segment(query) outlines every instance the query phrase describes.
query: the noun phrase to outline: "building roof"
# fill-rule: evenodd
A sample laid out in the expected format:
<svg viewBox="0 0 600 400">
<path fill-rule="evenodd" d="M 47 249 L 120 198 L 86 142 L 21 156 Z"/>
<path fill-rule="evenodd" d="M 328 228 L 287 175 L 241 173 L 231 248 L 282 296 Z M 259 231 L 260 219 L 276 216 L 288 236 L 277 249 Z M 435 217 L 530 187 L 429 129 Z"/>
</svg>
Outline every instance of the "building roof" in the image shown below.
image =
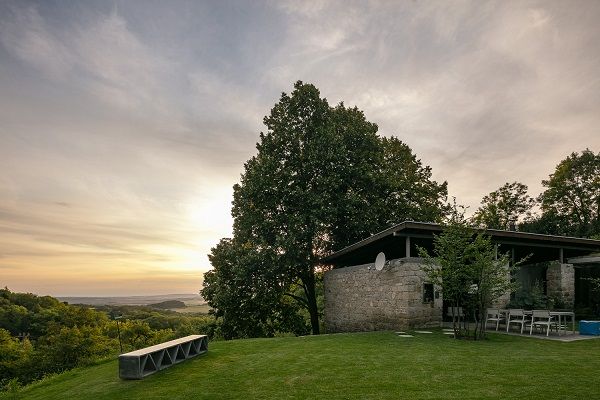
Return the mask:
<svg viewBox="0 0 600 400">
<path fill-rule="evenodd" d="M 322 261 L 327 264 L 334 264 L 350 258 L 354 255 L 369 248 L 388 246 L 396 236 L 426 239 L 432 239 L 434 235 L 442 232 L 444 228 L 441 224 L 410 221 L 405 221 L 380 232 L 335 252 L 323 258 Z M 555 248 L 589 252 L 600 251 L 600 240 L 523 232 L 491 229 L 485 229 L 484 232 L 491 237 L 494 243 L 510 245 Z"/>
<path fill-rule="evenodd" d="M 595 253 L 597 254 L 591 254 L 587 256 L 583 256 L 571 258 L 568 259 L 568 263 L 577 265 L 582 264 L 580 265 L 595 264 L 600 264 L 600 253 Z"/>
</svg>

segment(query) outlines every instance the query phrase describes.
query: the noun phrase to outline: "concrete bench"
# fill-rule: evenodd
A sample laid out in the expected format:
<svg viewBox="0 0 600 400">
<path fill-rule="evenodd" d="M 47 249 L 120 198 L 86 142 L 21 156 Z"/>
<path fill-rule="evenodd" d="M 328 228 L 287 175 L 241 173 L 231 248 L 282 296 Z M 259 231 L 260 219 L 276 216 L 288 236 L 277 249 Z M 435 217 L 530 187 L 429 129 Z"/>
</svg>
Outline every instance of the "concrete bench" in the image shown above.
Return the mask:
<svg viewBox="0 0 600 400">
<path fill-rule="evenodd" d="M 198 355 L 208 352 L 208 339 L 206 335 L 191 335 L 185 337 L 119 355 L 119 375 L 121 379 L 139 379 Z"/>
</svg>

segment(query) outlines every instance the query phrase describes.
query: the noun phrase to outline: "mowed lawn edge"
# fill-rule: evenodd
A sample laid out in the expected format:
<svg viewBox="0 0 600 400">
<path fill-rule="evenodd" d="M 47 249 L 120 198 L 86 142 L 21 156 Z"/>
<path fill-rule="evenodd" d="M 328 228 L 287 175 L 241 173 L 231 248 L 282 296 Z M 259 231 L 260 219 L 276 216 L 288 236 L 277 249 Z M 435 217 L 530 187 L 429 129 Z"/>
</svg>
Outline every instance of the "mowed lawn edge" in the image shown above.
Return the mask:
<svg viewBox="0 0 600 400">
<path fill-rule="evenodd" d="M 413 333 L 413 338 L 402 338 L 391 332 L 379 332 L 264 339 L 250 339 L 210 343 L 208 353 L 172 367 L 139 381 L 125 381 L 118 379 L 118 360 L 111 360 L 85 368 L 79 368 L 28 386 L 14 397 L 20 399 L 226 399 L 443 399 L 539 398 L 543 397 L 571 399 L 600 399 L 598 372 L 600 368 L 600 340 L 587 340 L 567 343 L 494 334 L 483 341 L 454 340 L 435 329 L 432 334 Z"/>
</svg>

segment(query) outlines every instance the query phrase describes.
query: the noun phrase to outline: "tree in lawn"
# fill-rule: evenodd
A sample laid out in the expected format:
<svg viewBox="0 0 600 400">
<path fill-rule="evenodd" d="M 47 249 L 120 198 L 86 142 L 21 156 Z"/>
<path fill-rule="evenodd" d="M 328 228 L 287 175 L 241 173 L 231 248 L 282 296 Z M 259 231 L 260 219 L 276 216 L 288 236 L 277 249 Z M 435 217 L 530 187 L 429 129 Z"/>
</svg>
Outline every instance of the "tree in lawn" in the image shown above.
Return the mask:
<svg viewBox="0 0 600 400">
<path fill-rule="evenodd" d="M 284 93 L 264 121 L 268 131 L 261 133 L 257 147 L 258 153 L 247 162 L 240 183 L 235 185 L 232 213 L 234 220 L 233 239 L 227 243 L 233 253 L 241 251 L 240 246 L 257 253 L 256 261 L 243 263 L 233 256 L 222 271 L 215 264 L 218 247 L 212 253 L 214 270 L 206 274 L 202 293 L 218 315 L 228 315 L 242 324 L 245 317 L 237 312 L 243 299 L 252 298 L 252 304 L 259 303 L 262 295 L 270 307 L 259 307 L 253 317 L 260 321 L 273 321 L 273 314 L 284 312 L 274 304 L 277 298 L 288 312 L 290 298 L 309 313 L 312 333 L 319 334 L 319 309 L 317 303 L 317 288 L 323 267 L 319 260 L 327 254 L 390 226 L 389 215 L 417 219 L 440 220 L 444 214 L 443 208 L 434 209 L 436 204 L 443 204 L 447 192 L 446 185 L 430 181 L 430 170 L 412 155 L 410 148 L 397 139 L 380 139 L 377 135 L 377 126 L 367 121 L 360 110 L 339 105 L 332 108 L 314 86 L 297 82 L 291 95 Z M 397 202 L 386 203 L 387 194 L 399 193 L 402 185 L 413 185 L 421 190 L 407 204 L 412 207 L 399 207 Z M 245 279 L 249 267 L 256 271 L 250 283 L 236 292 L 235 286 Z M 232 289 L 240 296 L 220 295 Z M 426 199 L 418 196 L 435 196 Z"/>
<path fill-rule="evenodd" d="M 452 311 L 451 315 L 455 337 L 461 336 L 462 332 L 461 320 L 454 310 L 464 306 L 470 285 L 470 278 L 468 265 L 469 247 L 471 241 L 472 231 L 458 215 L 455 208 L 455 212 L 442 234 L 434 236 L 434 256 L 430 255 L 425 249 L 419 247 L 419 254 L 423 261 L 423 268 L 429 281 L 439 288 Z"/>
<path fill-rule="evenodd" d="M 535 204 L 535 200 L 527 194 L 528 187 L 522 183 L 516 182 L 511 183 L 506 183 L 498 189 L 490 193 L 483 198 L 480 206 L 472 217 L 473 221 L 476 225 L 490 229 L 509 229 L 511 223 L 516 223 L 518 220 L 530 217 L 532 208 Z"/>
<path fill-rule="evenodd" d="M 485 337 L 485 323 L 487 316 L 487 308 L 493 305 L 494 301 L 507 293 L 517 289 L 517 284 L 511 281 L 511 271 L 517 268 L 524 260 L 511 265 L 509 256 L 506 254 L 498 254 L 496 246 L 491 242 L 491 238 L 481 232 L 477 232 L 475 236 L 468 247 L 469 255 L 468 259 L 469 273 L 472 279 L 468 297 L 470 309 L 472 313 L 475 324 L 472 336 L 476 339 Z"/>
<path fill-rule="evenodd" d="M 269 252 L 275 256 L 274 261 L 263 263 L 260 274 L 266 278 L 271 276 L 278 285 L 286 290 L 298 284 L 303 290 L 303 296 L 297 296 L 290 290 L 286 292 L 308 310 L 313 333 L 319 334 L 318 310 L 316 298 L 317 267 L 320 259 L 329 249 L 328 232 L 336 219 L 338 188 L 344 184 L 341 178 L 349 167 L 343 163 L 346 153 L 342 136 L 337 133 L 332 112 L 326 100 L 320 98 L 319 91 L 313 86 L 298 82 L 292 95 L 283 94 L 269 115 L 263 119 L 268 131 L 260 134 L 260 141 L 257 146 L 258 154 L 247 162 L 240 184 L 234 186 L 234 197 L 232 213 L 234 220 L 234 236 L 250 244 L 254 248 Z M 368 132 L 373 132 L 375 128 L 364 121 Z"/>
<path fill-rule="evenodd" d="M 509 260 L 507 256 L 497 254 L 495 246 L 491 242 L 490 238 L 468 226 L 461 213 L 455 207 L 453 215 L 441 234 L 434 237 L 434 255 L 430 255 L 424 248 L 419 249 L 420 256 L 424 259 L 423 268 L 430 282 L 439 287 L 445 299 L 452 308 L 461 307 L 465 310 L 469 310 L 475 322 L 475 328 L 472 333 L 475 340 L 483 337 L 485 330 L 486 309 L 497 299 L 507 292 L 514 289 L 514 285 L 510 279 Z M 462 337 L 469 332 L 464 332 L 457 315 L 453 311 L 452 316 L 455 337 Z"/>
<path fill-rule="evenodd" d="M 566 235 L 584 237 L 593 237 L 600 234 L 600 151 L 597 155 L 592 150 L 586 149 L 580 153 L 574 152 L 556 166 L 554 173 L 550 175 L 548 180 L 543 180 L 542 184 L 546 189 L 539 197 L 542 214 L 521 226 L 522 230 L 540 233 Z"/>
</svg>

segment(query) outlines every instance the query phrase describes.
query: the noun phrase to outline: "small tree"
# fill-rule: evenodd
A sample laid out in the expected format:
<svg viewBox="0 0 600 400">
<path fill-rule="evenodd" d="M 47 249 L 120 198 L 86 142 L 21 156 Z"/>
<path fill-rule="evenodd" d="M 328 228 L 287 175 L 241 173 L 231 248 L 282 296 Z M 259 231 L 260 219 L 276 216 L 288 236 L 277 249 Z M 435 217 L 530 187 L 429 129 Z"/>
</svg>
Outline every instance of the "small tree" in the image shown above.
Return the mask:
<svg viewBox="0 0 600 400">
<path fill-rule="evenodd" d="M 434 237 L 434 256 L 429 255 L 425 249 L 419 248 L 420 255 L 424 260 L 423 268 L 430 282 L 441 288 L 444 298 L 452 308 L 452 320 L 455 337 L 462 336 L 459 316 L 454 313 L 455 308 L 464 306 L 468 292 L 470 277 L 468 265 L 468 250 L 471 239 L 471 230 L 462 222 L 455 220 L 446 227 L 443 233 Z"/>
<path fill-rule="evenodd" d="M 485 336 L 485 321 L 487 317 L 487 307 L 491 306 L 496 300 L 509 291 L 516 290 L 515 283 L 511 282 L 510 275 L 510 264 L 509 257 L 505 254 L 498 254 L 496 246 L 491 241 L 490 237 L 478 232 L 468 247 L 469 259 L 468 257 L 469 274 L 472 281 L 472 287 L 471 296 L 473 316 L 475 321 L 475 328 L 473 332 L 475 339 L 481 338 Z"/>
<path fill-rule="evenodd" d="M 423 268 L 429 280 L 434 284 L 440 287 L 444 297 L 453 309 L 460 307 L 471 309 L 475 324 L 475 328 L 473 332 L 473 339 L 483 338 L 485 331 L 486 309 L 503 294 L 515 288 L 510 279 L 509 258 L 505 255 L 497 254 L 497 250 L 490 238 L 481 232 L 477 232 L 466 224 L 462 213 L 456 212 L 456 207 L 454 216 L 441 234 L 434 237 L 434 256 L 430 255 L 424 248 L 419 249 L 420 256 L 425 260 Z M 459 318 L 452 311 L 452 320 L 455 337 L 461 337 L 468 333 L 463 331 Z"/>
</svg>

